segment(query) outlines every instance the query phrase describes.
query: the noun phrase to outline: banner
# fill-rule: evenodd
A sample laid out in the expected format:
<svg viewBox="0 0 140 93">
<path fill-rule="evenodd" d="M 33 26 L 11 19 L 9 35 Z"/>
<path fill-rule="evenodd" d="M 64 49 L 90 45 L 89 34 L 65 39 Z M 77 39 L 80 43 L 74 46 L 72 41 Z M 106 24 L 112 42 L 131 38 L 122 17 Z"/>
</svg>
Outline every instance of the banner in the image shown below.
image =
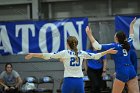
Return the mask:
<svg viewBox="0 0 140 93">
<path fill-rule="evenodd" d="M 129 28 L 131 21 L 135 18 L 133 17 L 137 17 L 137 19 L 135 23 L 133 28 L 134 30 L 134 38 L 133 45 L 135 49 L 140 50 L 140 16 L 116 16 L 115 19 L 115 31 L 124 31 L 127 35 L 128 38 L 129 34 Z"/>
<path fill-rule="evenodd" d="M 67 49 L 67 44 L 66 46 L 68 36 L 76 36 L 78 40 L 78 49 L 86 50 L 87 37 L 86 34 L 85 29 L 88 24 L 88 19 L 86 18 L 68 18 L 70 19 L 66 19 L 57 21 L 50 21 L 46 20 L 42 21 L 26 21 L 8 22 L 0 22 L 0 53 L 1 55 L 8 54 L 20 54 L 33 53 L 52 52 L 56 52 L 62 50 Z"/>
</svg>

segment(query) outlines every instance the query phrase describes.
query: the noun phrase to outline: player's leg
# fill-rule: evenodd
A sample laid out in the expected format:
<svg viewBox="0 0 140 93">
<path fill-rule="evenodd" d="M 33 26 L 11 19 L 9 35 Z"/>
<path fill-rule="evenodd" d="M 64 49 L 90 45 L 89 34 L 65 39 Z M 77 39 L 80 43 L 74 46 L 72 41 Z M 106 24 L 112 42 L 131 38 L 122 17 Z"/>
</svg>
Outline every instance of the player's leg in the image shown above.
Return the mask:
<svg viewBox="0 0 140 93">
<path fill-rule="evenodd" d="M 139 90 L 138 82 L 138 78 L 136 77 L 132 79 L 127 82 L 128 89 L 128 93 L 140 93 Z"/>
<path fill-rule="evenodd" d="M 125 83 L 115 78 L 113 85 L 112 93 L 122 93 L 123 89 L 124 89 Z"/>
</svg>

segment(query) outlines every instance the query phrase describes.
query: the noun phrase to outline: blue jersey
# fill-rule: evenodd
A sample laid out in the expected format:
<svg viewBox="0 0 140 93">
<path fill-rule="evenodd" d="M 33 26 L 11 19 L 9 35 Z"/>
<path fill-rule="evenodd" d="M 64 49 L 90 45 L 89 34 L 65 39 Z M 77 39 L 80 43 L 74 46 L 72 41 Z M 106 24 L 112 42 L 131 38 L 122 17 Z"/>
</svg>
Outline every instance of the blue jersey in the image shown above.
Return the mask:
<svg viewBox="0 0 140 93">
<path fill-rule="evenodd" d="M 101 50 L 106 50 L 112 48 L 113 48 L 118 51 L 117 54 L 113 54 L 112 56 L 114 60 L 115 64 L 116 78 L 124 82 L 126 82 L 135 77 L 136 76 L 136 72 L 133 65 L 132 64 L 131 60 L 130 59 L 130 51 L 128 51 L 125 49 L 123 49 L 122 45 L 118 43 L 111 43 L 109 44 L 102 44 L 101 46 Z M 128 38 L 128 42 L 130 45 L 131 48 L 132 46 L 132 39 L 130 38 Z"/>
<path fill-rule="evenodd" d="M 99 69 L 103 68 L 103 60 L 106 59 L 106 56 L 101 57 L 99 60 L 89 59 L 87 60 L 88 64 L 87 62 L 88 67 L 92 68 L 93 69 Z M 95 51 L 90 49 L 86 51 L 90 53 L 95 53 L 95 54 L 99 52 L 97 51 Z"/>
<path fill-rule="evenodd" d="M 106 50 L 112 48 L 113 48 L 118 51 L 116 54 L 112 54 L 112 58 L 114 59 L 115 65 L 116 70 L 123 66 L 127 64 L 130 64 L 131 66 L 132 63 L 130 59 L 130 51 L 126 52 L 128 51 L 125 49 L 123 49 L 122 45 L 118 43 L 112 43 L 108 44 L 102 44 L 101 50 Z M 130 45 L 131 48 L 132 45 L 132 39 L 130 38 L 129 37 L 128 41 Z"/>
</svg>

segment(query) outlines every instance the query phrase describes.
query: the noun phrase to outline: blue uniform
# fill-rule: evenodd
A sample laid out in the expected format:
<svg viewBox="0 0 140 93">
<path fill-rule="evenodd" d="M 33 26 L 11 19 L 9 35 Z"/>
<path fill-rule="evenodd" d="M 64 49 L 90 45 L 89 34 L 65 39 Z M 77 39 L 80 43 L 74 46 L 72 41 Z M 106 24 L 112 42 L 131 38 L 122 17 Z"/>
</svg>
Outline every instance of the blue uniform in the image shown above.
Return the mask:
<svg viewBox="0 0 140 93">
<path fill-rule="evenodd" d="M 106 59 L 106 56 L 101 57 L 99 60 L 90 59 L 86 60 L 88 61 L 88 65 L 87 63 L 88 67 L 95 69 L 101 69 L 103 66 L 102 60 Z M 94 51 L 90 49 L 86 51 L 90 53 L 96 53 L 94 54 L 98 53 L 98 51 Z"/>
<path fill-rule="evenodd" d="M 116 78 L 124 82 L 126 82 L 135 77 L 136 77 L 136 72 L 133 65 L 132 64 L 131 60 L 130 59 L 130 51 L 127 52 L 127 50 L 122 48 L 121 44 L 117 43 L 112 43 L 108 44 L 102 44 L 101 47 L 102 50 L 106 50 L 110 48 L 115 48 L 115 50 L 118 50 L 117 54 L 112 55 L 112 56 L 114 60 L 115 64 Z M 130 45 L 131 48 L 132 45 L 132 40 L 133 39 L 129 38 L 128 41 Z"/>
<path fill-rule="evenodd" d="M 85 93 L 84 89 L 83 78 L 78 77 L 80 78 L 70 77 L 66 77 L 68 78 L 64 78 L 62 89 L 62 93 Z"/>
</svg>

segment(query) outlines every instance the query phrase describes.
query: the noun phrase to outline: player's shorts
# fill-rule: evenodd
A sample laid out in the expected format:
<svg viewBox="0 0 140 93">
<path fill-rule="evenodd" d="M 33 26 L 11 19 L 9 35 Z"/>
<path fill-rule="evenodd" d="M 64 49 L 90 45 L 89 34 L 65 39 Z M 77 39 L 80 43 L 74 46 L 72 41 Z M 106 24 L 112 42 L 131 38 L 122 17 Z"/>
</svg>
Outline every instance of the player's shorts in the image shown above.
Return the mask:
<svg viewBox="0 0 140 93">
<path fill-rule="evenodd" d="M 116 74 L 116 78 L 121 81 L 126 83 L 127 82 L 132 79 L 136 77 L 137 75 L 133 65 L 125 64 L 124 66 L 118 69 L 117 68 Z"/>
<path fill-rule="evenodd" d="M 83 78 L 67 77 L 65 78 L 64 79 L 62 89 L 62 93 L 85 93 L 84 90 L 84 85 Z"/>
</svg>

